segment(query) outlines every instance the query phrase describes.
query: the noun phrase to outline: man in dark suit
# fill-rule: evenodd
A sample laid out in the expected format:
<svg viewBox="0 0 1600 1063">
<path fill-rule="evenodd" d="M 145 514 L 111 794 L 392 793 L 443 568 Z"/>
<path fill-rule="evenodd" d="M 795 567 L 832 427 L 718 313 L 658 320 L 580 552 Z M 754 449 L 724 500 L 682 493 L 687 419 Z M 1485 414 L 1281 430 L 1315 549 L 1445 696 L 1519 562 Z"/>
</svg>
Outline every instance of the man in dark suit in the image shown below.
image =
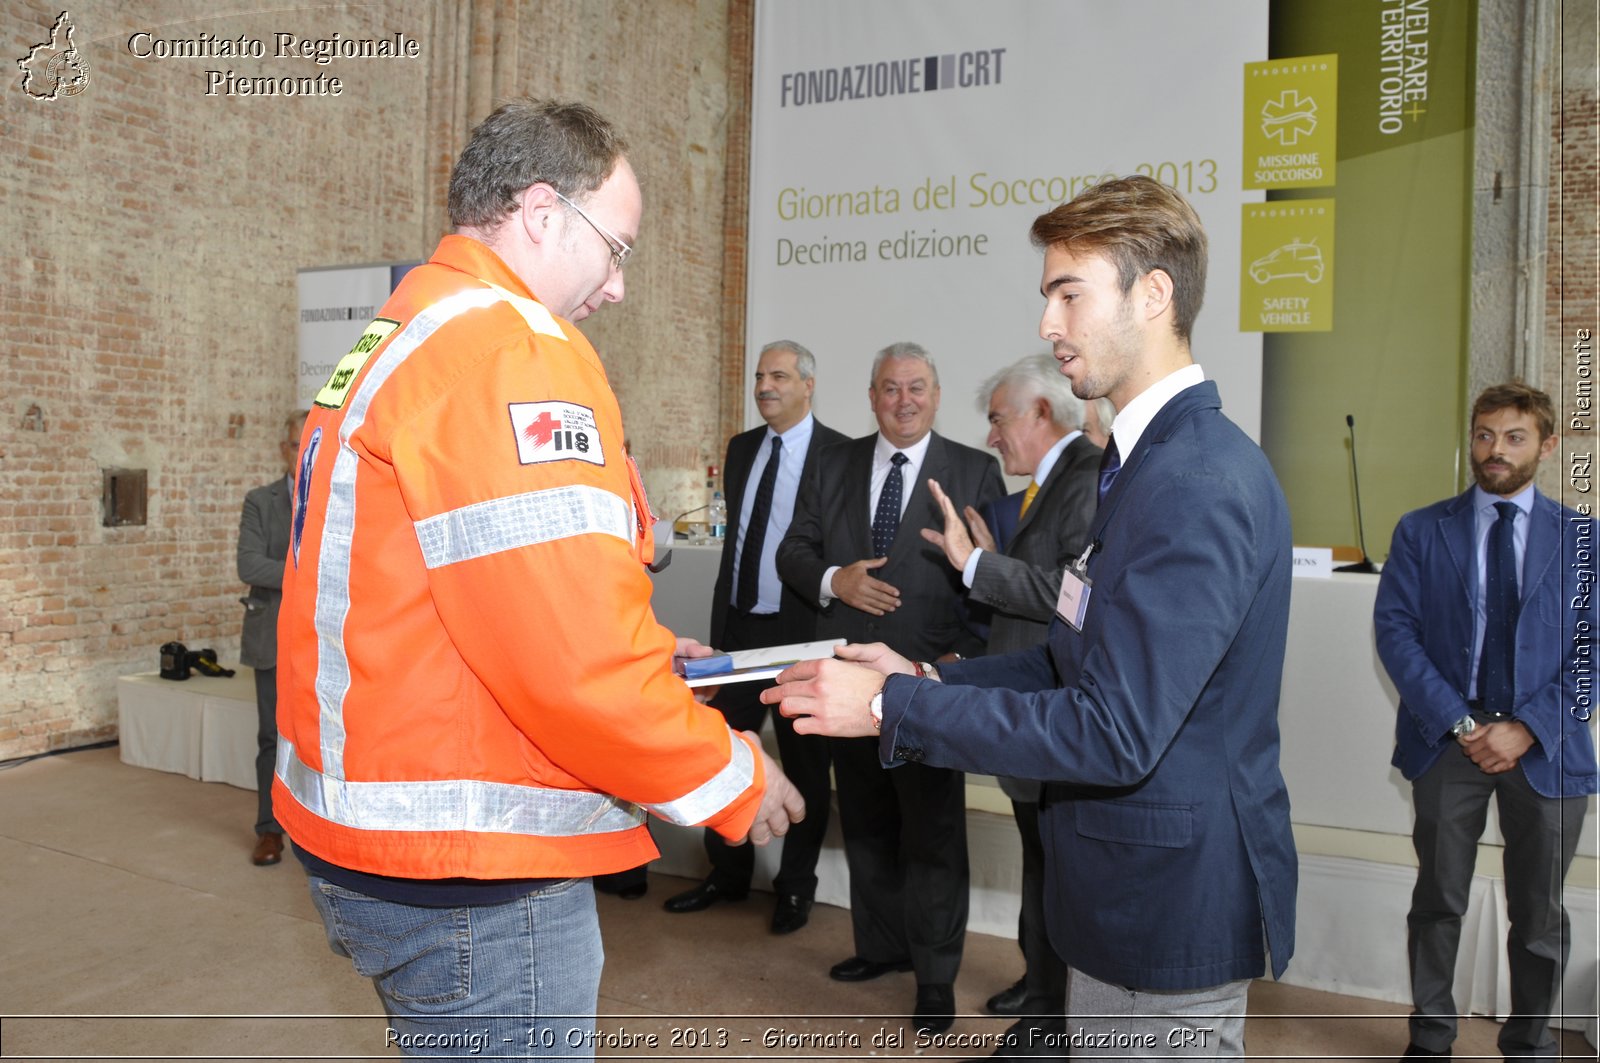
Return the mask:
<svg viewBox="0 0 1600 1063">
<path fill-rule="evenodd" d="M 818 607 L 779 581 L 774 557 L 792 518 L 800 484 L 825 446 L 847 440 L 844 435 L 817 422 L 811 411 L 815 369 L 814 356 L 800 344 L 785 340 L 763 346 L 755 373 L 754 398 L 765 425 L 732 437 L 723 463 L 729 522 L 713 598 L 710 643 L 724 651 L 812 641 Z M 827 741 L 820 736 L 797 736 L 789 719 L 772 713 L 783 770 L 805 798 L 808 815 L 784 837 L 779 869 L 772 884 L 778 897 L 770 925 L 774 934 L 788 934 L 806 925 L 818 882 L 815 871 L 828 823 L 831 785 Z M 731 846 L 712 829 L 703 836 L 713 870 L 699 886 L 667 899 L 665 910 L 681 913 L 700 911 L 719 901 L 743 900 L 749 893 L 755 855 L 750 845 Z M 723 687 L 712 701 L 735 730 L 759 731 L 768 710 L 759 697 L 763 684 L 745 683 Z"/>
<path fill-rule="evenodd" d="M 878 736 L 884 764 L 921 763 L 1045 780 L 1040 816 L 1049 876 L 1046 900 L 1051 943 L 1069 966 L 1068 1031 L 1075 1060 L 1144 1052 L 1242 1058 L 1247 986 L 1267 965 L 1281 975 L 1291 954 L 1297 869 L 1285 784 L 1280 773 L 1277 711 L 1287 630 L 1292 550 L 1286 502 L 1260 449 L 1221 413 L 1218 391 L 1191 359 L 1188 340 L 1205 291 L 1206 241 L 1199 219 L 1177 192 L 1145 177 L 1099 183 L 1034 221 L 1032 237 L 1044 250 L 1042 332 L 1079 398 L 1110 397 L 1118 410 L 1087 550 L 1066 572 L 1046 646 L 946 665 L 915 664 L 883 645 L 840 648 L 841 660 L 805 662 L 786 671 L 771 693 L 802 732 Z M 947 526 L 959 511 L 946 500 Z"/>
<path fill-rule="evenodd" d="M 1103 451 L 1081 432 L 1083 407 L 1051 354 L 1026 357 L 987 380 L 980 393 L 991 426 L 987 444 L 999 452 L 1006 474 L 1031 477 L 1028 488 L 988 507 L 996 520 L 992 541 L 979 514 L 967 508 L 970 531 L 957 520 L 940 532 L 925 528 L 923 536 L 941 547 L 951 565 L 962 572 L 970 599 L 990 609 L 989 654 L 1003 654 L 1044 643 L 1067 565 L 1083 553 L 1097 501 L 1098 469 Z M 1026 964 L 1024 977 L 990 998 L 986 1006 L 995 1013 L 1028 1016 L 1015 1033 L 1026 1037 L 1025 1027 L 1061 1029 L 1067 969 L 1050 945 L 1045 924 L 1045 873 L 1043 843 L 1039 831 L 1040 782 L 1001 775 L 998 782 L 1012 803 L 1023 851 L 1019 941 Z"/>
<path fill-rule="evenodd" d="M 979 505 L 1004 494 L 996 460 L 931 432 L 939 401 L 938 375 L 926 351 L 914 343 L 897 343 L 877 353 L 868 395 L 879 424 L 879 433 L 825 448 L 804 486 L 789 533 L 778 551 L 778 570 L 786 585 L 822 603 L 817 637 L 886 641 L 907 654 L 933 658 L 981 652 L 982 644 L 961 622 L 961 582 L 938 549 L 916 533 L 941 519 L 926 480 L 936 477 L 960 503 Z M 884 773 L 870 742 L 848 740 L 831 743 L 851 889 L 855 954 L 829 970 L 837 981 L 863 981 L 894 970 L 915 969 L 918 987 L 914 1018 L 919 1029 L 941 1031 L 954 1023 L 954 982 L 962 954 L 968 904 L 964 779 L 961 772 L 919 765 L 909 772 Z"/>
<path fill-rule="evenodd" d="M 258 749 L 256 759 L 258 813 L 255 829 L 257 840 L 251 858 L 257 867 L 280 863 L 282 855 L 282 829 L 273 816 L 271 793 L 277 746 L 276 707 L 277 628 L 284 569 L 290 535 L 291 500 L 294 465 L 306 412 L 291 413 L 282 424 L 278 450 L 287 475 L 248 492 L 242 509 L 236 559 L 239 580 L 250 585 L 249 595 L 240 601 L 246 606 L 241 638 L 240 662 L 254 671 L 258 711 Z"/>
<path fill-rule="evenodd" d="M 1522 383 L 1489 387 L 1474 403 L 1470 455 L 1475 485 L 1465 493 L 1405 515 L 1396 528 L 1374 607 L 1377 650 L 1400 696 L 1393 763 L 1413 785 L 1418 875 L 1407 923 L 1413 1002 L 1407 1056 L 1449 1056 L 1458 1023 L 1453 987 L 1460 931 L 1491 794 L 1497 802 L 1502 833 L 1512 1014 L 1502 1026 L 1497 1045 L 1507 1058 L 1555 1058 L 1557 1046 L 1548 1026 L 1560 989 L 1571 932 L 1560 894 L 1580 835 L 1588 794 L 1596 793 L 1596 764 L 1587 691 L 1579 688 L 1595 643 L 1593 520 L 1546 498 L 1532 484 L 1539 462 L 1556 450 L 1555 415 L 1549 396 Z"/>
</svg>

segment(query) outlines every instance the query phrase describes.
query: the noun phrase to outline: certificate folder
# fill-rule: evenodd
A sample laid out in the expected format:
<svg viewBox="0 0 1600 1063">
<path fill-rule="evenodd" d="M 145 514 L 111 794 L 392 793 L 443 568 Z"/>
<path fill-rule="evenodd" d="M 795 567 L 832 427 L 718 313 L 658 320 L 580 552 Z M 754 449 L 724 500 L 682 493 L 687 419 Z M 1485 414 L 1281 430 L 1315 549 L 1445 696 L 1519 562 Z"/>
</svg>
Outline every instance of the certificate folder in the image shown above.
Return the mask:
<svg viewBox="0 0 1600 1063">
<path fill-rule="evenodd" d="M 845 643 L 844 638 L 820 641 L 735 651 L 713 657 L 688 659 L 675 657 L 674 666 L 690 687 L 714 686 L 770 679 L 800 660 L 832 657 L 834 648 Z M 692 675 L 678 665 L 684 661 L 700 662 L 724 662 L 711 671 L 696 669 L 700 674 Z"/>
</svg>

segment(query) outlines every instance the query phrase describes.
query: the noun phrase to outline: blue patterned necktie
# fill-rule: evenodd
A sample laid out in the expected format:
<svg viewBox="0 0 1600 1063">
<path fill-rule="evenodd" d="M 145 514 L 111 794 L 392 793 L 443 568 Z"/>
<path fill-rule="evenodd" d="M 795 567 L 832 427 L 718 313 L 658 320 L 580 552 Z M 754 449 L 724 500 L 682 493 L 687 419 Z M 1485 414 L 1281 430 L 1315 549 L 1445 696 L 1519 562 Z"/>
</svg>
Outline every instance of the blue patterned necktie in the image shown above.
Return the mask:
<svg viewBox="0 0 1600 1063">
<path fill-rule="evenodd" d="M 1121 457 L 1113 434 L 1109 438 L 1099 466 L 1098 479 L 1098 502 L 1102 503 L 1110 490 L 1122 466 Z"/>
<path fill-rule="evenodd" d="M 881 492 L 872 525 L 872 540 L 875 558 L 886 557 L 895 539 L 901 516 L 901 502 L 903 491 L 903 476 L 901 468 L 909 460 L 903 453 L 897 452 L 891 458 L 892 466 Z"/>
<path fill-rule="evenodd" d="M 1520 609 L 1520 602 L 1515 551 L 1514 522 L 1519 508 L 1512 502 L 1496 502 L 1495 507 L 1500 515 L 1489 531 L 1486 548 L 1484 597 L 1486 621 L 1479 664 L 1478 695 L 1486 713 L 1504 714 L 1511 712 L 1514 693 L 1515 632 Z"/>
<path fill-rule="evenodd" d="M 760 560 L 767 526 L 770 516 L 782 444 L 781 437 L 773 436 L 771 443 L 771 451 L 756 490 L 749 524 L 745 530 L 743 547 L 739 559 L 736 608 L 749 613 L 758 604 L 759 590 Z"/>
</svg>

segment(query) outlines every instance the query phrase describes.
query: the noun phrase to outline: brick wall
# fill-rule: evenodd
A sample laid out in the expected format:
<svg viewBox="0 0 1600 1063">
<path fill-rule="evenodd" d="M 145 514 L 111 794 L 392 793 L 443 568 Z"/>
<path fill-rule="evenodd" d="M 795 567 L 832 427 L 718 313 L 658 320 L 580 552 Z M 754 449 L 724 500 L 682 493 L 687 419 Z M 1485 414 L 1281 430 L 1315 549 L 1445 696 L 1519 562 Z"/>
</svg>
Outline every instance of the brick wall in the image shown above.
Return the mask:
<svg viewBox="0 0 1600 1063">
<path fill-rule="evenodd" d="M 442 231 L 448 166 L 470 128 L 504 95 L 560 95 L 590 100 L 625 126 L 645 192 L 645 225 L 627 276 L 629 298 L 584 325 L 606 362 L 658 511 L 669 514 L 702 502 L 701 479 L 742 419 L 744 184 L 747 174 L 752 0 L 541 0 L 537 3 L 422 0 L 258 14 L 259 5 L 156 0 L 139 4 L 81 3 L 71 9 L 91 81 L 82 95 L 46 103 L 25 99 L 13 74 L 0 92 L 0 212 L 12 249 L 0 267 L 0 759 L 113 734 L 115 676 L 155 667 L 158 644 L 173 638 L 235 655 L 240 617 L 232 551 L 244 491 L 276 475 L 275 430 L 293 399 L 297 268 L 425 257 Z M 1562 50 L 1572 68 L 1557 93 L 1551 228 L 1548 385 L 1570 408 L 1570 333 L 1596 324 L 1594 10 L 1567 4 Z M 421 42 L 420 61 L 144 60 L 128 55 L 128 37 L 141 29 L 160 37 L 383 36 L 400 30 Z M 345 82 L 339 98 L 205 97 L 206 68 L 269 76 L 329 74 Z M 100 470 L 109 466 L 149 470 L 149 523 L 141 528 L 100 527 Z M 8 60 L 44 38 L 59 8 L 0 0 Z"/>
<path fill-rule="evenodd" d="M 412 0 L 369 6 L 294 7 L 263 15 L 259 4 L 81 3 L 70 8 L 90 81 L 81 95 L 44 102 L 26 99 L 14 74 L 0 93 L 0 213 L 11 249 L 0 271 L 0 699 L 0 759 L 114 734 L 116 675 L 155 668 L 157 647 L 170 638 L 236 655 L 243 588 L 234 577 L 235 533 L 244 492 L 278 474 L 275 434 L 294 397 L 297 268 L 426 257 L 440 236 L 448 162 L 495 98 L 523 93 L 588 99 L 625 127 L 645 190 L 646 218 L 628 277 L 628 300 L 585 326 L 606 361 L 660 509 L 688 503 L 708 456 L 721 450 L 718 403 L 705 400 L 722 367 L 727 116 L 747 87 L 729 88 L 728 0 L 660 0 L 627 6 L 605 0 L 548 0 L 534 5 Z M 421 42 L 420 60 L 336 60 L 327 65 L 270 57 L 274 33 L 379 38 L 399 31 Z M 206 97 L 207 68 L 252 76 L 339 76 L 340 97 Z M 134 58 L 126 43 L 140 29 L 162 39 L 247 36 L 268 42 L 268 58 Z M 148 523 L 140 528 L 100 526 L 101 468 L 145 468 L 149 475 Z M 0 2 L 8 62 L 46 38 L 59 7 Z"/>
</svg>

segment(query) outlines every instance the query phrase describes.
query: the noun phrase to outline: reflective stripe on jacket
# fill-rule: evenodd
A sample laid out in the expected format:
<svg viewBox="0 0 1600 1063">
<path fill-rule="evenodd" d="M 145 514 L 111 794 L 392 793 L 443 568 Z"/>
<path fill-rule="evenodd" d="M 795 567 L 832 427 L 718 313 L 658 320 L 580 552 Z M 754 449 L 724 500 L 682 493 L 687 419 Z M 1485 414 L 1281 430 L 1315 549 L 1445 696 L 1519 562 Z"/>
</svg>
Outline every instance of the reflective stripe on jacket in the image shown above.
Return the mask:
<svg viewBox="0 0 1600 1063">
<path fill-rule="evenodd" d="M 669 666 L 674 642 L 650 609 L 651 516 L 637 472 L 624 452 L 620 412 L 596 355 L 581 334 L 549 313 L 489 248 L 464 236 L 447 236 L 430 262 L 411 271 L 317 398 L 302 441 L 279 635 L 279 741 L 274 810 L 293 841 L 331 863 L 371 873 L 414 878 L 580 877 L 637 866 L 657 854 L 642 824 L 645 811 L 683 825 L 705 824 L 737 839 L 752 822 L 764 786 L 758 747 L 729 730 L 719 712 L 698 704 Z"/>
</svg>

